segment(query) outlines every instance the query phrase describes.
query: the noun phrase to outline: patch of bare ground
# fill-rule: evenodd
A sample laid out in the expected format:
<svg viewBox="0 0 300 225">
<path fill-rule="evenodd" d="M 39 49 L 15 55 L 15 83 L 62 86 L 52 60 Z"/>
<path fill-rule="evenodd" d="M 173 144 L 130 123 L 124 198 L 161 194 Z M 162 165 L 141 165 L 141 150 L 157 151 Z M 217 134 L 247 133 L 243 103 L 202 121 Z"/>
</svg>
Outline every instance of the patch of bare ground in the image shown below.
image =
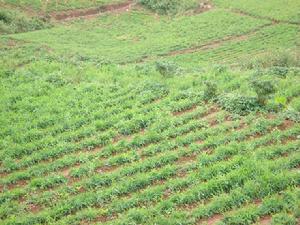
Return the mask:
<svg viewBox="0 0 300 225">
<path fill-rule="evenodd" d="M 192 156 L 184 156 L 179 158 L 177 162 L 177 165 L 181 165 L 191 162 L 193 162 L 198 158 L 194 155 L 190 155 Z"/>
<path fill-rule="evenodd" d="M 38 205 L 34 204 L 29 204 L 28 207 L 28 211 L 34 214 L 35 214 L 42 210 L 42 207 Z"/>
<path fill-rule="evenodd" d="M 9 190 L 16 189 L 14 188 L 19 188 L 27 185 L 27 181 L 23 180 L 20 180 L 15 183 L 13 184 L 10 184 L 7 186 Z"/>
<path fill-rule="evenodd" d="M 213 5 L 208 1 L 203 1 L 205 2 L 200 2 L 199 7 L 196 7 L 198 8 L 194 10 L 194 13 L 197 14 L 203 13 L 208 11 L 212 9 L 213 9 Z"/>
<path fill-rule="evenodd" d="M 299 139 L 295 136 L 291 136 L 293 137 L 289 137 L 285 139 L 281 140 L 282 145 L 283 144 L 286 144 L 290 142 L 292 142 L 297 140 Z"/>
<path fill-rule="evenodd" d="M 181 116 L 181 115 L 189 113 L 194 111 L 195 109 L 196 111 L 197 105 L 195 105 L 191 107 L 191 108 L 177 112 L 173 112 L 172 115 L 175 116 Z"/>
<path fill-rule="evenodd" d="M 198 223 L 196 223 L 197 225 L 204 224 L 211 225 L 216 224 L 221 221 L 224 217 L 224 216 L 220 214 L 216 214 L 212 216 L 207 219 L 202 219 L 196 222 Z"/>
<path fill-rule="evenodd" d="M 115 165 L 113 166 L 104 166 L 97 169 L 96 172 L 101 174 L 104 173 L 110 173 L 114 171 L 120 167 L 120 166 Z"/>
<path fill-rule="evenodd" d="M 129 1 L 118 3 L 106 5 L 94 8 L 82 9 L 71 10 L 59 12 L 51 13 L 50 16 L 56 20 L 61 21 L 71 20 L 73 19 L 80 18 L 84 18 L 86 19 L 95 17 L 102 13 L 111 12 L 117 12 L 119 13 L 129 11 L 133 5 L 133 1 L 129 0 Z"/>
<path fill-rule="evenodd" d="M 212 107 L 205 113 L 201 119 L 207 119 L 215 117 L 219 112 L 221 110 L 217 107 L 215 106 L 213 107 Z"/>
<path fill-rule="evenodd" d="M 269 215 L 265 215 L 267 216 L 263 216 L 263 217 L 259 219 L 258 224 L 263 225 L 267 225 L 271 224 L 272 217 Z"/>
<path fill-rule="evenodd" d="M 282 124 L 278 126 L 278 129 L 282 131 L 286 130 L 292 127 L 292 125 L 293 127 L 295 123 L 293 121 L 289 120 L 285 120 Z"/>
</svg>

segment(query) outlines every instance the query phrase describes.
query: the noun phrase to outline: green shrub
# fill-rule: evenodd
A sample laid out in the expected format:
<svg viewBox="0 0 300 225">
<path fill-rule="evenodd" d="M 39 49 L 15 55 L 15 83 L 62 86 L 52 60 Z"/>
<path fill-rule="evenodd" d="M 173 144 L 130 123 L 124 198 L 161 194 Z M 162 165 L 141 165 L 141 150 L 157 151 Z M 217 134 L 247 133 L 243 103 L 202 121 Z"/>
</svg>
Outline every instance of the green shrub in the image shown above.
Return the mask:
<svg viewBox="0 0 300 225">
<path fill-rule="evenodd" d="M 300 122 L 300 112 L 297 111 L 293 109 L 287 109 L 286 111 L 282 112 L 282 116 L 286 119 L 288 119 L 295 122 Z"/>
<path fill-rule="evenodd" d="M 275 93 L 276 90 L 274 85 L 272 81 L 268 80 L 263 80 L 259 78 L 257 79 L 258 78 L 251 80 L 251 87 L 253 88 L 257 95 L 258 102 L 263 105 L 265 105 L 267 100 L 270 95 Z"/>
<path fill-rule="evenodd" d="M 195 8 L 199 5 L 199 1 L 193 0 L 139 0 L 139 4 L 140 3 L 150 9 L 160 14 L 175 14 L 186 11 L 187 10 Z"/>
<path fill-rule="evenodd" d="M 4 22 L 5 23 L 11 23 L 12 21 L 12 17 L 10 13 L 8 11 L 0 10 L 0 21 Z"/>
<path fill-rule="evenodd" d="M 207 101 L 214 99 L 217 95 L 217 85 L 215 83 L 208 81 L 205 82 L 204 94 L 203 98 L 206 102 Z"/>
<path fill-rule="evenodd" d="M 280 77 L 286 77 L 287 73 L 288 75 L 289 69 L 288 67 L 273 66 L 275 67 L 271 67 L 268 72 L 269 72 L 270 75 L 276 75 Z"/>
<path fill-rule="evenodd" d="M 245 115 L 249 113 L 254 111 L 258 111 L 261 107 L 261 106 L 255 97 L 250 97 L 244 96 L 237 94 L 230 93 L 228 94 L 224 94 L 219 96 L 217 100 L 218 103 L 221 107 L 230 112 L 241 115 Z"/>
<path fill-rule="evenodd" d="M 0 33 L 4 34 L 17 33 L 30 31 L 39 30 L 44 28 L 51 27 L 50 26 L 49 22 L 48 24 L 45 18 L 31 17 L 25 15 L 18 11 L 6 9 L 0 9 Z"/>
<path fill-rule="evenodd" d="M 166 77 L 170 77 L 175 75 L 179 75 L 181 72 L 181 71 L 180 67 L 175 64 L 175 63 L 167 61 L 159 61 L 155 63 L 156 69 L 162 76 Z"/>
<path fill-rule="evenodd" d="M 251 60 L 247 59 L 246 60 L 242 62 L 242 67 L 247 68 L 245 69 L 264 68 L 279 67 L 283 68 L 296 67 L 300 67 L 300 52 L 298 51 L 293 52 L 291 51 L 287 51 L 283 50 L 285 51 L 280 51 L 272 52 L 262 55 L 258 56 Z"/>
</svg>

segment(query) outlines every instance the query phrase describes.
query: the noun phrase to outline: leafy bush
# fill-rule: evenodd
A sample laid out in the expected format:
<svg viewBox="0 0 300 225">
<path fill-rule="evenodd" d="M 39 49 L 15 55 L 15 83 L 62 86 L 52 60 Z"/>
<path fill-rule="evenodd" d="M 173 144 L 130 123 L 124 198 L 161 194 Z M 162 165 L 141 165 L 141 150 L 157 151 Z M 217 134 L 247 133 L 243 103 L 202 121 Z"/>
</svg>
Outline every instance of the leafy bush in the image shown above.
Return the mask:
<svg viewBox="0 0 300 225">
<path fill-rule="evenodd" d="M 0 21 L 5 22 L 3 23 L 8 23 L 12 22 L 12 18 L 9 12 L 7 11 L 1 10 L 0 13 Z"/>
<path fill-rule="evenodd" d="M 204 94 L 203 99 L 206 101 L 214 99 L 217 95 L 217 85 L 215 83 L 208 81 L 205 82 Z"/>
<path fill-rule="evenodd" d="M 243 95 L 228 93 L 230 94 L 224 94 L 219 96 L 217 101 L 221 106 L 221 107 L 230 112 L 241 115 L 245 115 L 251 112 L 259 110 L 261 106 L 257 100 L 257 99 L 253 97 L 241 96 Z"/>
<path fill-rule="evenodd" d="M 267 100 L 270 95 L 275 93 L 276 90 L 274 85 L 272 81 L 268 80 L 257 79 L 253 79 L 251 82 L 251 87 L 253 88 L 257 95 L 258 101 L 260 104 L 265 105 L 265 104 Z"/>
<path fill-rule="evenodd" d="M 280 77 L 286 77 L 286 76 L 288 73 L 289 72 L 289 68 L 287 67 L 273 66 L 275 67 L 271 67 L 268 72 L 272 75 L 276 75 Z"/>
<path fill-rule="evenodd" d="M 181 71 L 180 67 L 175 64 L 175 63 L 167 61 L 159 61 L 155 63 L 156 69 L 160 74 L 166 77 L 171 76 L 178 75 L 182 72 Z"/>
<path fill-rule="evenodd" d="M 300 122 L 300 112 L 297 111 L 293 109 L 288 109 L 282 113 L 282 116 L 286 119 L 288 119 L 295 122 Z"/>
<path fill-rule="evenodd" d="M 18 11 L 16 11 L 5 9 L 0 9 L 0 33 L 6 34 L 24 32 L 37 30 L 49 27 L 50 26 L 47 22 L 45 18 L 31 17 L 29 17 L 25 15 Z"/>
<path fill-rule="evenodd" d="M 139 0 L 139 4 L 140 3 L 150 9 L 160 14 L 174 14 L 185 11 L 190 9 L 195 8 L 199 5 L 199 1 L 193 0 Z"/>
<path fill-rule="evenodd" d="M 270 52 L 270 53 L 259 56 L 249 61 L 249 59 L 246 59 L 246 61 L 242 62 L 242 66 L 248 69 L 261 68 L 279 67 L 283 68 L 296 67 L 300 67 L 300 53 L 296 51 L 297 52 L 285 51 L 278 51 L 274 52 Z"/>
</svg>

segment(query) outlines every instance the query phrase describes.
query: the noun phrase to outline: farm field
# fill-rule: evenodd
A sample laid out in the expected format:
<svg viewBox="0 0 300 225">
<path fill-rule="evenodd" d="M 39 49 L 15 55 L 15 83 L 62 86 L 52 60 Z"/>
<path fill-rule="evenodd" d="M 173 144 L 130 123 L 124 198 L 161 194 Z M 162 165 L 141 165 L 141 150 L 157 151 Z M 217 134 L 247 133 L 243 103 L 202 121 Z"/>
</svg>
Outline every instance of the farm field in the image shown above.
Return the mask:
<svg viewBox="0 0 300 225">
<path fill-rule="evenodd" d="M 86 0 L 49 0 L 51 1 L 43 0 L 45 1 L 37 0 L 30 0 L 26 1 L 20 0 L 2 0 L 3 4 L 9 4 L 21 9 L 28 10 L 32 10 L 38 12 L 39 10 L 43 10 L 45 12 L 51 12 L 58 11 L 75 9 L 79 9 L 91 7 L 100 7 L 106 5 L 113 4 L 117 4 L 122 2 L 122 0 L 90 0 L 92 1 Z"/>
<path fill-rule="evenodd" d="M 300 3 L 294 0 L 282 1 L 272 0 L 200 1 L 152 0 L 126 1 L 121 0 L 87 1 L 50 1 L 46 8 L 43 1 L 21 1 L 5 0 L 0 3 L 0 224 L 125 224 L 195 224 L 254 225 L 259 224 L 296 225 L 300 223 L 300 53 Z"/>
</svg>

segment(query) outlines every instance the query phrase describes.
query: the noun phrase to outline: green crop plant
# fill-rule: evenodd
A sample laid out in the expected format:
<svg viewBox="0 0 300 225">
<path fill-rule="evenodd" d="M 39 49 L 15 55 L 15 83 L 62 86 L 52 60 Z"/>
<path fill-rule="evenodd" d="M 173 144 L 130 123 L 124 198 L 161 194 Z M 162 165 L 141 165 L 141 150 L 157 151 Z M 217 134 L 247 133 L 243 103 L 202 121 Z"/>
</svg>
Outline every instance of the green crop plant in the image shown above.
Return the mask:
<svg viewBox="0 0 300 225">
<path fill-rule="evenodd" d="M 272 224 L 296 224 L 299 219 L 298 205 L 299 199 L 300 132 L 299 119 L 299 33 L 298 2 L 293 0 L 283 1 L 225 1 L 213 0 L 209 1 L 101 0 L 89 1 L 81 0 L 49 1 L 46 6 L 43 1 L 0 0 L 0 27 L 1 31 L 0 44 L 0 224 L 195 224 L 215 222 L 221 224 L 257 224 L 267 221 Z M 70 17 L 63 21 L 55 20 L 60 16 Z"/>
</svg>

